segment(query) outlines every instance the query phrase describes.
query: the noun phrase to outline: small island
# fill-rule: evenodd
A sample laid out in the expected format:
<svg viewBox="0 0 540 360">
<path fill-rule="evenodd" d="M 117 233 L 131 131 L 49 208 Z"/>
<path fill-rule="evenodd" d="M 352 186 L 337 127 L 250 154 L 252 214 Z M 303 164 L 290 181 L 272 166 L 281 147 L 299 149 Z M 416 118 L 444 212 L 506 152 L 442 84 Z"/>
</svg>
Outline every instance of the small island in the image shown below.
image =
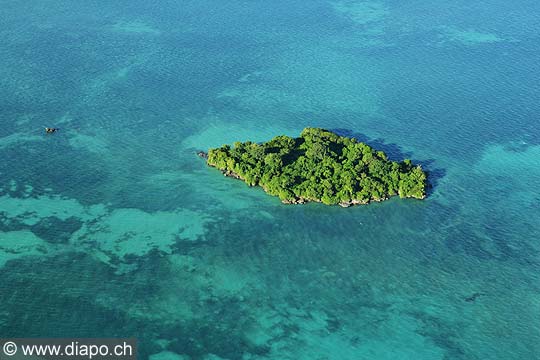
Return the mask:
<svg viewBox="0 0 540 360">
<path fill-rule="evenodd" d="M 389 160 L 384 152 L 375 150 L 371 147 L 353 138 L 344 137 L 320 128 L 305 128 L 297 139 L 286 136 L 278 136 L 266 143 L 236 142 L 233 147 L 227 145 L 209 150 L 208 154 L 201 153 L 209 165 L 222 171 L 223 175 L 243 180 L 250 186 L 261 186 L 267 193 L 279 197 L 284 204 L 301 204 L 312 201 L 330 205 L 340 205 L 344 207 L 359 204 L 367 204 L 372 201 L 382 201 L 398 194 L 402 198 L 411 198 L 422 199 L 426 198 L 427 175 L 419 165 L 414 165 L 409 159 L 399 162 Z"/>
</svg>

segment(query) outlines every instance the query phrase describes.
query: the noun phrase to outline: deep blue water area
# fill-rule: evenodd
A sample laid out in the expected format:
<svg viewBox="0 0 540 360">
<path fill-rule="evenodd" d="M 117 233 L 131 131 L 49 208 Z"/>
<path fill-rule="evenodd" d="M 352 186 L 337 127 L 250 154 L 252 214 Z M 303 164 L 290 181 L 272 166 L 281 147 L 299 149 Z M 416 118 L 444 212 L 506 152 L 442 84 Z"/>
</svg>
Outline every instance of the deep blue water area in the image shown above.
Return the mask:
<svg viewBox="0 0 540 360">
<path fill-rule="evenodd" d="M 351 359 L 507 360 L 540 358 L 540 68 L 540 4 L 532 1 L 358 1 L 354 0 L 270 1 L 119 1 L 1 0 L 0 33 L 0 337 L 138 337 L 142 359 L 160 360 Z M 411 158 L 429 170 L 432 187 L 425 201 L 395 199 L 346 209 L 315 204 L 288 207 L 261 191 L 223 176 L 195 155 L 195 151 L 238 141 L 264 141 L 282 133 L 296 137 L 305 126 L 321 127 L 354 137 L 388 153 L 392 159 Z M 44 135 L 45 125 L 61 128 L 55 135 Z"/>
</svg>

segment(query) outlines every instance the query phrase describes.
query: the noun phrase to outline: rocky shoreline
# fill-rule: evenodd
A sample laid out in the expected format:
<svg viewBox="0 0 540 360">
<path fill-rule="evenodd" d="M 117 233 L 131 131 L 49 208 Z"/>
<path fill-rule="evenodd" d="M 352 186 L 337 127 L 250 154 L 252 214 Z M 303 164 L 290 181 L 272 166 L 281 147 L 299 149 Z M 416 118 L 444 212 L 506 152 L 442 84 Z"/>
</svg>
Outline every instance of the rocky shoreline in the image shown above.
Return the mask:
<svg viewBox="0 0 540 360">
<path fill-rule="evenodd" d="M 207 153 L 203 151 L 198 151 L 196 152 L 197 156 L 198 156 L 206 160 L 208 159 L 208 153 Z"/>
<path fill-rule="evenodd" d="M 231 177 L 240 180 L 244 180 L 241 176 L 234 172 L 229 170 L 220 170 L 223 175 L 227 177 Z M 208 153 L 207 153 L 203 151 L 197 151 L 196 154 L 203 159 L 207 160 L 208 158 Z M 207 161 L 207 165 L 211 167 L 215 167 L 211 165 L 210 165 Z"/>
</svg>

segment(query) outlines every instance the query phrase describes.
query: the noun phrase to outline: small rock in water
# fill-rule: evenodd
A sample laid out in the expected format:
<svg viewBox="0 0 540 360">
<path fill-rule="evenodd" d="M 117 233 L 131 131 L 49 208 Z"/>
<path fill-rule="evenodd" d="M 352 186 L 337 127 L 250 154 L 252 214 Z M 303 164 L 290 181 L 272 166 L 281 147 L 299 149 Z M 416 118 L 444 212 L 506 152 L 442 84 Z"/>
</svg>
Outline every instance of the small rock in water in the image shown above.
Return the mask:
<svg viewBox="0 0 540 360">
<path fill-rule="evenodd" d="M 467 302 L 475 302 L 478 297 L 486 295 L 485 293 L 481 293 L 477 292 L 478 293 L 475 293 L 470 296 L 465 298 L 464 300 Z"/>
<path fill-rule="evenodd" d="M 208 158 L 208 154 L 206 152 L 202 151 L 198 151 L 197 154 L 200 157 L 206 159 Z"/>
</svg>

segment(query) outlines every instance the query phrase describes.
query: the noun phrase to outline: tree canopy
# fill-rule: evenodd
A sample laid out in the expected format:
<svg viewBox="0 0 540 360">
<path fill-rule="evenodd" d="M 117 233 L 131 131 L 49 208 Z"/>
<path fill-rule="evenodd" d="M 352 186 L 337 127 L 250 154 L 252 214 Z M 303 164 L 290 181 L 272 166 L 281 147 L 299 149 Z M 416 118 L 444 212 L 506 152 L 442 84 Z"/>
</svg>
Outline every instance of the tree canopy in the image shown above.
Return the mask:
<svg viewBox="0 0 540 360">
<path fill-rule="evenodd" d="M 232 147 L 228 145 L 209 150 L 207 161 L 208 165 L 218 168 L 226 175 L 236 177 L 245 181 L 250 186 L 260 186 L 268 193 L 278 197 L 285 203 L 301 203 L 311 201 L 321 202 L 328 205 L 339 204 L 345 206 L 384 200 L 397 194 L 402 198 L 413 198 L 422 199 L 426 197 L 427 175 L 419 165 L 414 165 L 409 159 L 399 162 L 389 160 L 384 152 L 375 150 L 366 144 L 355 139 L 344 137 L 320 128 L 305 128 L 297 139 L 286 136 L 278 136 L 265 143 L 243 142 L 236 142 Z"/>
</svg>

